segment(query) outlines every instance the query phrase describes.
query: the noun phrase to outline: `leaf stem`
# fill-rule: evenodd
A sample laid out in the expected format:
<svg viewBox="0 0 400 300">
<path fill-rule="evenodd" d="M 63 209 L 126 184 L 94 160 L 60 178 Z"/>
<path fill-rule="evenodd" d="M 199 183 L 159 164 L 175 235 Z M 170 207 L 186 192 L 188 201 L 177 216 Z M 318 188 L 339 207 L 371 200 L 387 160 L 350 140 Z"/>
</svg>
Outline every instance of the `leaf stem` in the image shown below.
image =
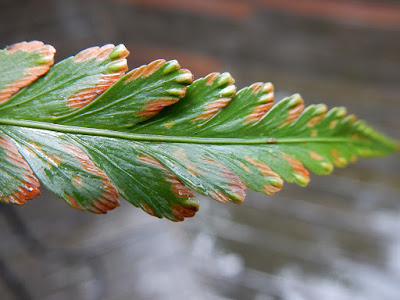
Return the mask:
<svg viewBox="0 0 400 300">
<path fill-rule="evenodd" d="M 53 131 L 57 132 L 75 134 L 97 136 L 130 140 L 152 142 L 188 143 L 201 144 L 228 145 L 260 145 L 265 144 L 288 143 L 324 142 L 323 143 L 336 142 L 354 142 L 350 138 L 342 137 L 327 137 L 317 138 L 313 137 L 295 138 L 279 138 L 279 139 L 263 137 L 264 138 L 218 138 L 198 137 L 176 136 L 171 136 L 148 134 L 139 134 L 102 129 L 98 129 L 74 126 L 68 126 L 50 123 L 22 120 L 4 119 L 0 119 L 0 125 L 4 125 L 24 127 Z"/>
</svg>

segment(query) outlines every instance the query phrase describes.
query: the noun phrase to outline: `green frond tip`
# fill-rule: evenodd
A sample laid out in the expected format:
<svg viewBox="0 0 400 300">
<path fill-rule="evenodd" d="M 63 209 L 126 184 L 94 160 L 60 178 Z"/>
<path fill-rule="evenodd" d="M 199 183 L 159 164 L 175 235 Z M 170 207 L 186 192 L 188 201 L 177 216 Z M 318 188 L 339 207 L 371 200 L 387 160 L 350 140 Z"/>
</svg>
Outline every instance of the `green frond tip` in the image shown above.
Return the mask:
<svg viewBox="0 0 400 300">
<path fill-rule="evenodd" d="M 0 201 L 21 205 L 38 195 L 41 184 L 76 209 L 98 213 L 104 213 L 118 206 L 121 198 L 157 217 L 178 221 L 194 216 L 199 207 L 194 191 L 224 203 L 243 203 L 247 188 L 270 195 L 281 190 L 285 181 L 304 186 L 310 181 L 309 170 L 318 174 L 329 174 L 335 166 L 343 167 L 361 157 L 383 156 L 400 151 L 399 144 L 346 112 L 344 107 L 328 108 L 323 104 L 305 106 L 301 95 L 295 94 L 274 104 L 274 86 L 270 83 L 258 82 L 237 91 L 230 73 L 213 73 L 194 81 L 190 71 L 182 68 L 176 60 L 168 61 L 161 59 L 128 71 L 126 58 L 130 52 L 122 45 L 109 45 L 89 48 L 51 67 L 55 48 L 37 41 L 16 44 L 0 51 Z"/>
</svg>

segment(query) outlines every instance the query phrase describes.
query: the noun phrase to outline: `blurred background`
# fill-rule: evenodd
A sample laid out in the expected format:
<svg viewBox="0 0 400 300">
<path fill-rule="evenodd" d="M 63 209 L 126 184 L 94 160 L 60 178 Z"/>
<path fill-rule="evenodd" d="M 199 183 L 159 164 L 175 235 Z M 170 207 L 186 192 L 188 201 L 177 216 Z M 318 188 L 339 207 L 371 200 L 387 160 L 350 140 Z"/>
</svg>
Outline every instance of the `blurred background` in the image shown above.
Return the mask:
<svg viewBox="0 0 400 300">
<path fill-rule="evenodd" d="M 336 169 L 331 176 L 313 176 L 308 188 L 286 184 L 283 191 L 272 197 L 250 192 L 242 206 L 220 204 L 201 197 L 201 207 L 195 218 L 178 223 L 157 219 L 126 203 L 116 210 L 101 216 L 76 211 L 46 192 L 23 207 L 0 206 L 0 299 L 119 299 L 176 299 L 333 300 L 350 299 L 355 300 L 400 299 L 400 155 L 385 158 L 361 160 L 345 169 Z M 128 62 L 131 69 L 158 58 L 177 59 L 198 78 L 214 71 L 230 71 L 239 89 L 256 81 L 273 81 L 277 100 L 296 92 L 301 93 L 307 104 L 326 103 L 329 107 L 342 106 L 393 138 L 400 139 L 400 2 L 395 0 L 313 0 L 67 0 L 0 0 L 0 47 L 24 40 L 41 40 L 57 48 L 57 62 L 88 47 L 110 43 L 123 43 L 131 52 Z"/>
</svg>

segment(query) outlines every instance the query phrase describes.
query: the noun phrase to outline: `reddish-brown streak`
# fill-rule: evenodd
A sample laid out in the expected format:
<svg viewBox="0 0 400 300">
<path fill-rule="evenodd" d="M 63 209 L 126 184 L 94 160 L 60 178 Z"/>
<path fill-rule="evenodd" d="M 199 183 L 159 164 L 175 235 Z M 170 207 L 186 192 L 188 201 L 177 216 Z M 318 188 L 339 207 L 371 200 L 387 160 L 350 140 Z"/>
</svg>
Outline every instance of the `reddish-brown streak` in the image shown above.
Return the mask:
<svg viewBox="0 0 400 300">
<path fill-rule="evenodd" d="M 116 47 L 112 44 L 108 44 L 101 47 L 94 47 L 88 48 L 78 53 L 74 58 L 74 62 L 78 63 L 90 60 L 92 59 L 105 60 L 114 49 Z M 122 55 L 126 57 L 129 53 L 129 52 L 124 51 Z"/>
<path fill-rule="evenodd" d="M 273 177 L 277 179 L 278 179 L 278 184 L 273 185 L 269 184 L 264 185 L 264 190 L 266 194 L 270 195 L 274 194 L 282 189 L 283 185 L 283 181 L 279 175 L 271 169 L 268 165 L 263 162 L 259 161 L 257 161 L 248 156 L 245 156 L 245 159 L 256 167 L 264 176 L 269 177 Z"/>
<path fill-rule="evenodd" d="M 293 122 L 294 121 L 298 118 L 303 111 L 304 109 L 303 101 L 302 100 L 299 104 L 294 107 L 290 109 L 286 120 L 281 124 L 281 126 L 286 125 Z"/>
<path fill-rule="evenodd" d="M 293 167 L 293 171 L 296 173 L 301 175 L 308 181 L 310 180 L 309 176 L 309 172 L 299 160 L 293 158 L 285 153 L 282 153 L 283 158 L 287 161 L 288 161 L 291 166 Z"/>
<path fill-rule="evenodd" d="M 10 97 L 22 88 L 28 85 L 34 81 L 39 77 L 43 75 L 48 71 L 50 67 L 54 62 L 54 53 L 57 51 L 51 46 L 38 41 L 34 41 L 30 42 L 24 42 L 16 44 L 11 46 L 5 50 L 6 54 L 10 55 L 18 51 L 33 52 L 37 52 L 41 57 L 47 58 L 44 64 L 37 66 L 33 66 L 25 70 L 23 77 L 18 79 L 17 80 L 6 85 L 4 89 L 0 91 L 0 103 L 2 103 L 9 99 Z"/>
<path fill-rule="evenodd" d="M 225 98 L 220 98 L 206 105 L 206 109 L 205 112 L 197 117 L 196 116 L 196 120 L 207 120 L 211 118 L 219 111 L 228 104 L 231 100 L 231 98 L 227 97 Z"/>
<path fill-rule="evenodd" d="M 165 65 L 166 61 L 162 59 L 158 60 L 156 60 L 147 65 L 143 73 L 143 77 L 148 77 L 155 73 L 158 70 L 163 66 Z"/>
<path fill-rule="evenodd" d="M 118 200 L 119 194 L 116 188 L 111 182 L 106 173 L 95 165 L 94 163 L 87 155 L 83 150 L 74 145 L 70 144 L 64 147 L 70 154 L 80 161 L 82 168 L 86 171 L 97 175 L 102 178 L 103 183 L 101 187 L 103 191 L 102 196 L 98 199 L 93 199 L 92 206 L 85 209 L 91 210 L 96 213 L 106 213 L 107 210 L 110 210 L 120 205 Z M 104 199 L 108 201 L 106 206 L 104 204 Z M 106 209 L 103 211 L 104 208 L 108 208 Z"/>
<path fill-rule="evenodd" d="M 223 204 L 229 203 L 230 199 L 228 196 L 219 191 L 210 191 L 209 194 L 210 197 L 215 200 L 221 203 L 225 203 Z"/>
<path fill-rule="evenodd" d="M 150 164 L 166 171 L 167 171 L 166 167 L 164 166 L 158 161 L 154 158 L 150 156 L 144 155 L 142 155 L 138 157 L 140 161 L 144 162 L 145 163 Z"/>
<path fill-rule="evenodd" d="M 72 182 L 76 187 L 81 188 L 82 186 L 83 179 L 82 178 L 78 176 L 74 176 L 72 179 Z"/>
<path fill-rule="evenodd" d="M 211 86 L 214 82 L 220 75 L 221 74 L 216 72 L 214 73 L 209 74 L 206 78 L 207 80 L 206 79 L 206 84 L 207 86 Z"/>
<path fill-rule="evenodd" d="M 346 166 L 347 162 L 345 158 L 340 157 L 339 153 L 335 150 L 333 149 L 331 150 L 330 151 L 330 152 L 334 158 L 334 162 L 337 166 L 341 167 Z"/>
<path fill-rule="evenodd" d="M 142 66 L 137 68 L 136 68 L 129 73 L 128 76 L 125 81 L 126 83 L 134 80 L 140 77 L 143 73 L 146 67 L 147 66 Z"/>
<path fill-rule="evenodd" d="M 323 158 L 322 156 L 315 152 L 311 151 L 310 150 L 309 154 L 312 159 L 318 160 L 322 160 Z"/>
<path fill-rule="evenodd" d="M 42 146 L 38 144 L 33 142 L 29 142 L 29 145 L 36 150 L 34 151 L 30 148 L 26 147 L 26 150 L 32 153 L 40 153 L 42 156 L 47 158 L 46 161 L 48 168 L 54 167 L 58 167 L 61 161 L 62 161 L 62 157 L 61 157 L 57 155 L 50 155 L 43 151 Z"/>
<path fill-rule="evenodd" d="M 268 195 L 272 195 L 278 192 L 282 189 L 282 186 L 274 186 L 269 184 L 265 184 L 264 187 L 264 193 Z"/>
<path fill-rule="evenodd" d="M 154 211 L 147 203 L 143 202 L 140 204 L 143 210 L 147 213 L 153 216 L 157 216 L 156 215 Z"/>
<path fill-rule="evenodd" d="M 128 69 L 126 57 L 129 55 L 129 51 L 124 48 L 120 53 L 118 59 L 113 60 L 111 63 L 115 64 L 116 63 L 121 62 L 117 72 L 102 74 L 98 81 L 94 86 L 80 91 L 72 95 L 68 98 L 66 103 L 69 108 L 76 109 L 84 107 L 105 91 L 123 76 Z M 115 48 L 114 44 L 109 44 L 100 48 L 96 47 L 89 48 L 79 53 L 74 57 L 74 61 L 78 63 L 92 59 L 96 58 L 97 60 L 102 61 L 108 58 L 109 56 Z"/>
<path fill-rule="evenodd" d="M 226 167 L 222 164 L 209 158 L 208 157 L 205 161 L 212 164 L 216 165 L 219 169 L 224 178 L 230 183 L 229 187 L 233 192 L 236 196 L 235 202 L 240 203 L 244 201 L 246 195 L 245 191 L 247 187 L 236 174 L 231 171 Z M 229 203 L 229 197 L 225 195 L 218 191 L 211 191 L 210 196 L 217 201 L 225 203 L 225 201 L 227 198 Z"/>
<path fill-rule="evenodd" d="M 168 181 L 172 183 L 172 190 L 175 195 L 179 198 L 193 198 L 195 197 L 192 191 L 181 182 L 176 176 L 169 172 L 167 179 Z"/>
<path fill-rule="evenodd" d="M 334 120 L 332 121 L 331 121 L 329 125 L 329 129 L 334 129 L 336 127 L 337 123 L 337 122 L 338 121 Z"/>
<path fill-rule="evenodd" d="M 318 123 L 323 119 L 324 119 L 325 115 L 325 114 L 317 116 L 316 116 L 312 118 L 307 122 L 307 126 L 309 127 L 313 127 L 314 125 Z"/>
<path fill-rule="evenodd" d="M 146 104 L 144 109 L 137 114 L 139 116 L 145 118 L 149 118 L 155 115 L 165 107 L 171 105 L 175 103 L 180 100 L 177 98 L 159 98 L 161 99 L 154 100 L 147 103 Z"/>
<path fill-rule="evenodd" d="M 271 82 L 266 83 L 260 82 L 258 82 L 253 84 L 249 87 L 252 89 L 252 94 L 259 94 L 260 92 L 260 96 L 264 98 L 262 102 L 256 106 L 255 106 L 253 110 L 249 115 L 244 122 L 244 124 L 248 124 L 247 123 L 259 121 L 273 106 L 274 96 L 274 92 L 273 94 L 274 88 Z"/>
<path fill-rule="evenodd" d="M 179 148 L 179 149 L 173 152 L 172 155 L 177 159 L 183 163 L 188 171 L 195 176 L 198 176 L 200 172 L 203 173 L 198 167 L 189 161 L 186 154 L 182 148 Z"/>
<path fill-rule="evenodd" d="M 18 51 L 33 52 L 34 52 L 38 51 L 40 56 L 45 57 L 52 56 L 55 52 L 55 48 L 50 45 L 46 45 L 42 42 L 38 41 L 33 41 L 29 42 L 23 42 L 14 44 L 5 49 L 6 54 L 12 54 Z"/>
<path fill-rule="evenodd" d="M 241 162 L 239 162 L 239 164 L 243 170 L 247 172 L 248 173 L 252 172 L 251 171 L 250 168 Z"/>
<path fill-rule="evenodd" d="M 280 178 L 280 177 L 276 172 L 272 171 L 272 170 L 268 165 L 263 162 L 259 161 L 257 161 L 248 156 L 245 156 L 245 159 L 256 167 L 263 175 L 267 177 L 271 177 Z"/>
<path fill-rule="evenodd" d="M 99 200 L 95 200 L 94 199 L 92 208 L 95 207 L 99 212 L 97 213 L 103 213 L 103 214 L 107 212 L 107 210 L 111 210 L 111 209 L 115 208 L 115 205 L 110 205 L 111 202 L 105 202 L 101 199 Z"/>
<path fill-rule="evenodd" d="M 257 83 L 253 83 L 250 87 L 252 89 L 252 93 L 255 94 L 259 93 L 261 91 L 266 94 L 267 93 L 271 93 L 274 91 L 274 87 L 272 83 L 270 82 L 265 83 L 261 82 L 255 82 Z M 271 102 L 273 100 L 272 98 Z"/>
<path fill-rule="evenodd" d="M 165 64 L 167 62 L 164 60 L 156 60 L 151 63 L 147 65 L 143 65 L 131 71 L 126 79 L 126 83 L 127 83 L 136 79 L 143 76 L 143 77 L 147 77 L 154 73 L 155 72 Z"/>
<path fill-rule="evenodd" d="M 108 44 L 103 46 L 100 48 L 100 51 L 96 58 L 98 60 L 102 61 L 108 58 L 112 51 L 114 50 L 115 46 L 112 44 Z M 125 51 L 123 53 L 124 57 L 128 56 L 129 54 L 129 52 Z"/>
<path fill-rule="evenodd" d="M 263 87 L 264 83 L 260 82 L 256 82 L 258 83 L 253 83 L 250 87 L 252 88 L 252 92 L 253 94 L 257 94 L 261 89 Z"/>
<path fill-rule="evenodd" d="M 338 152 L 336 150 L 332 149 L 331 151 L 330 149 L 330 152 L 334 158 L 338 158 L 339 156 Z"/>
<path fill-rule="evenodd" d="M 197 203 L 197 205 L 184 206 L 179 204 L 173 204 L 171 208 L 172 210 L 173 215 L 176 217 L 176 221 L 182 221 L 187 217 L 193 217 L 196 213 L 197 212 L 199 207 Z"/>
<path fill-rule="evenodd" d="M 166 176 L 166 180 L 170 182 L 171 184 L 171 189 L 174 194 L 179 198 L 193 198 L 195 197 L 191 190 L 182 183 L 174 174 L 158 161 L 152 157 L 145 155 L 141 155 L 140 157 L 139 155 L 139 160 L 143 162 L 154 166 L 160 169 L 164 172 Z"/>
<path fill-rule="evenodd" d="M 18 151 L 17 147 L 8 139 L 4 137 L 0 137 L 0 147 L 4 148 L 7 156 L 7 160 L 13 163 L 17 161 L 17 166 L 21 168 L 24 174 L 19 187 L 18 186 L 12 195 L 8 195 L 1 200 L 7 203 L 12 203 L 20 205 L 24 204 L 29 200 L 40 194 L 40 183 L 38 179 L 34 174 L 30 167 L 26 161 Z"/>
<path fill-rule="evenodd" d="M 123 71 L 114 73 L 104 74 L 102 75 L 95 86 L 82 90 L 75 94 L 71 96 L 67 99 L 67 106 L 73 109 L 81 108 L 85 106 L 98 96 L 103 93 L 111 86 L 122 77 L 127 69 L 127 66 Z"/>
<path fill-rule="evenodd" d="M 85 210 L 85 208 L 80 205 L 72 196 L 68 195 L 66 195 L 67 200 L 71 207 L 72 207 L 78 210 Z"/>
<path fill-rule="evenodd" d="M 264 103 L 266 104 L 261 104 L 256 106 L 251 113 L 247 118 L 244 123 L 246 124 L 251 122 L 258 121 L 273 107 L 273 103 Z"/>
</svg>

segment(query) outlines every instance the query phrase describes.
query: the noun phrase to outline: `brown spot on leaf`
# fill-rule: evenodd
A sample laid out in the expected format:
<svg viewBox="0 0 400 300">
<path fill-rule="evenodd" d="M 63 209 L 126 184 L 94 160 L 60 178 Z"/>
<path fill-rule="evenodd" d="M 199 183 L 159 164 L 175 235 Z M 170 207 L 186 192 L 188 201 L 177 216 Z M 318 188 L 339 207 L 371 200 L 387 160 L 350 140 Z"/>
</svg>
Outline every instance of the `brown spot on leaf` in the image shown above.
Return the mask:
<svg viewBox="0 0 400 300">
<path fill-rule="evenodd" d="M 163 66 L 165 65 L 166 61 L 162 59 L 160 59 L 154 61 L 149 64 L 148 64 L 143 73 L 143 77 L 148 77 L 155 73 L 158 70 Z"/>
<path fill-rule="evenodd" d="M 257 94 L 261 89 L 263 85 L 263 83 L 261 82 L 257 82 L 259 83 L 255 83 L 251 85 L 252 91 L 253 94 Z"/>
<path fill-rule="evenodd" d="M 108 44 L 101 47 L 101 48 L 97 46 L 95 47 L 88 48 L 78 53 L 74 58 L 74 62 L 79 63 L 93 59 L 97 59 L 101 61 L 105 60 L 110 54 L 114 49 L 116 47 L 112 44 Z M 126 57 L 129 53 L 129 51 L 127 55 L 126 53 Z"/>
<path fill-rule="evenodd" d="M 57 155 L 48 155 L 47 158 L 48 156 L 48 161 L 49 159 L 54 166 L 59 166 L 62 160 L 62 157 L 61 157 Z"/>
<path fill-rule="evenodd" d="M 257 161 L 248 156 L 245 156 L 245 159 L 256 167 L 263 175 L 267 177 L 271 177 L 280 178 L 280 177 L 276 172 L 272 171 L 272 170 L 268 165 L 263 162 L 259 161 Z"/>
<path fill-rule="evenodd" d="M 244 200 L 246 195 L 245 191 L 247 187 L 236 174 L 231 171 L 226 167 L 222 164 L 209 158 L 208 157 L 205 161 L 212 164 L 218 166 L 222 176 L 228 181 L 229 185 L 228 185 L 232 193 L 232 201 L 238 203 L 242 203 Z M 220 202 L 225 203 L 230 201 L 230 197 L 218 191 L 211 191 L 209 194 L 211 198 Z"/>
<path fill-rule="evenodd" d="M 142 155 L 138 157 L 140 161 L 141 161 L 145 163 L 149 164 L 164 170 L 167 171 L 167 168 L 159 162 L 159 161 L 152 157 L 147 155 Z"/>
<path fill-rule="evenodd" d="M 330 149 L 330 152 L 334 158 L 338 158 L 339 156 L 338 152 L 336 150 L 332 149 L 331 151 Z"/>
<path fill-rule="evenodd" d="M 206 79 L 206 84 L 207 86 L 211 86 L 214 82 L 220 75 L 220 73 L 215 72 L 217 73 L 212 73 L 207 76 Z"/>
<path fill-rule="evenodd" d="M 67 106 L 73 109 L 81 108 L 88 104 L 98 96 L 106 91 L 111 86 L 123 76 L 128 69 L 126 58 L 130 53 L 124 48 L 118 52 L 118 56 L 111 62 L 107 65 L 112 66 L 113 72 L 102 74 L 97 83 L 92 87 L 87 88 L 80 91 L 71 96 L 67 100 Z M 100 48 L 98 47 L 94 47 L 84 50 L 75 56 L 74 60 L 79 63 L 88 60 L 96 58 L 98 60 L 102 61 L 108 58 L 115 48 L 111 43 Z"/>
<path fill-rule="evenodd" d="M 32 41 L 28 42 L 22 42 L 14 44 L 10 46 L 5 49 L 6 54 L 12 54 L 18 51 L 33 52 L 39 52 L 40 56 L 44 57 L 48 57 L 53 55 L 55 52 L 55 48 L 50 45 L 45 45 L 43 42 L 39 41 Z"/>
<path fill-rule="evenodd" d="M 210 191 L 209 194 L 210 197 L 215 200 L 221 203 L 223 203 L 225 204 L 230 202 L 230 198 L 226 195 L 221 192 L 222 191 Z"/>
<path fill-rule="evenodd" d="M 313 126 L 321 121 L 325 116 L 326 115 L 318 115 L 320 116 L 316 116 L 312 118 L 307 122 L 307 126 L 309 127 L 313 127 Z"/>
<path fill-rule="evenodd" d="M 176 98 L 160 98 L 160 99 L 149 101 L 151 102 L 146 103 L 145 108 L 137 114 L 139 116 L 147 119 L 155 115 L 163 109 L 164 107 L 169 106 L 180 100 Z"/>
<path fill-rule="evenodd" d="M 67 106 L 74 109 L 82 108 L 88 104 L 94 99 L 104 92 L 125 74 L 122 70 L 121 72 L 111 73 L 102 75 L 95 86 L 82 90 L 71 96 L 67 100 Z"/>
<path fill-rule="evenodd" d="M 141 77 L 144 72 L 146 68 L 146 66 L 143 66 L 136 68 L 129 73 L 127 78 L 125 82 L 129 82 L 134 80 L 140 77 Z"/>
<path fill-rule="evenodd" d="M 19 152 L 16 146 L 8 139 L 4 137 L 0 137 L 0 147 L 4 148 L 7 157 L 6 159 L 16 165 L 22 169 L 23 173 L 22 179 L 20 185 L 14 192 L 12 195 L 7 195 L 1 200 L 7 203 L 11 203 L 19 205 L 23 205 L 29 200 L 40 194 L 40 183 L 38 179 L 34 174 L 29 165 Z"/>
<path fill-rule="evenodd" d="M 261 92 L 265 94 L 270 93 L 272 93 L 274 90 L 273 84 L 269 82 L 265 83 L 261 82 L 256 82 L 258 83 L 254 83 L 249 87 L 252 89 L 252 93 L 255 94 Z M 269 100 L 268 102 L 270 102 Z"/>
<path fill-rule="evenodd" d="M 101 61 L 102 61 L 108 58 L 112 51 L 113 51 L 115 47 L 116 46 L 112 44 L 108 44 L 103 46 L 99 49 L 100 51 L 96 58 Z M 129 52 L 127 53 L 125 52 L 127 56 L 129 53 Z"/>
<path fill-rule="evenodd" d="M 171 189 L 174 194 L 179 198 L 194 198 L 194 195 L 191 190 L 182 183 L 174 174 L 158 161 L 152 157 L 150 156 L 145 155 L 141 155 L 140 157 L 139 155 L 139 160 L 143 162 L 154 166 L 160 169 L 165 173 L 166 177 L 166 181 L 170 182 L 171 184 Z"/>
<path fill-rule="evenodd" d="M 271 82 L 266 83 L 258 82 L 250 86 L 253 94 L 260 94 L 258 100 L 259 104 L 255 106 L 253 110 L 244 122 L 244 124 L 259 121 L 273 106 L 274 96 L 274 92 L 273 94 L 274 88 Z"/>
<path fill-rule="evenodd" d="M 341 157 L 340 156 L 338 152 L 334 149 L 333 148 L 330 152 L 332 155 L 334 159 L 334 164 L 339 167 L 343 167 L 347 165 L 347 160 L 345 158 Z"/>
<path fill-rule="evenodd" d="M 259 161 L 257 161 L 248 156 L 245 156 L 245 159 L 252 164 L 266 177 L 272 177 L 275 182 L 274 184 L 267 184 L 264 186 L 264 190 L 266 194 L 271 195 L 281 190 L 283 186 L 283 181 L 280 176 L 269 167 L 266 163 Z"/>
<path fill-rule="evenodd" d="M 248 173 L 250 173 L 251 172 L 249 167 L 244 164 L 240 162 L 239 163 L 239 164 L 243 170 L 247 172 Z"/>
<path fill-rule="evenodd" d="M 134 80 L 140 77 L 148 77 L 155 73 L 158 70 L 163 66 L 165 65 L 166 61 L 162 59 L 158 60 L 156 60 L 147 65 L 143 65 L 131 71 L 126 79 L 126 83 Z"/>
<path fill-rule="evenodd" d="M 192 217 L 197 213 L 199 207 L 197 202 L 197 205 L 193 204 L 194 205 L 185 206 L 178 204 L 173 204 L 172 206 L 172 210 L 173 214 L 176 218 L 175 222 L 176 221 L 182 221 L 185 219 L 183 218 Z"/>
<path fill-rule="evenodd" d="M 118 201 L 117 204 L 115 202 L 111 201 L 107 198 L 101 198 L 99 199 L 95 199 L 93 202 L 93 206 L 90 208 L 95 208 L 95 213 L 99 213 L 103 214 L 107 213 L 108 210 L 111 210 L 120 205 Z"/>
<path fill-rule="evenodd" d="M 10 55 L 18 51 L 33 52 L 37 52 L 45 60 L 39 65 L 30 67 L 26 69 L 23 76 L 15 81 L 7 84 L 4 89 L 0 91 L 0 103 L 4 102 L 17 92 L 22 88 L 27 86 L 38 78 L 46 73 L 54 62 L 54 54 L 56 50 L 51 46 L 38 41 L 34 41 L 30 42 L 24 42 L 12 45 L 5 50 L 6 54 Z"/>
<path fill-rule="evenodd" d="M 309 154 L 311 158 L 317 160 L 321 160 L 323 159 L 322 156 L 321 157 L 318 153 L 311 151 L 310 150 Z"/>
<path fill-rule="evenodd" d="M 285 153 L 282 153 L 283 158 L 287 161 L 289 162 L 293 169 L 293 172 L 301 176 L 299 178 L 303 179 L 304 182 L 309 182 L 310 180 L 309 176 L 309 172 L 300 161 L 290 156 Z"/>
<path fill-rule="evenodd" d="M 83 179 L 82 178 L 78 176 L 74 176 L 72 179 L 72 183 L 77 187 L 81 188 L 82 186 Z"/>
<path fill-rule="evenodd" d="M 293 122 L 298 119 L 298 118 L 303 111 L 304 109 L 303 100 L 300 100 L 297 105 L 290 109 L 288 115 L 286 119 L 281 125 L 282 126 L 287 125 Z"/>
<path fill-rule="evenodd" d="M 205 107 L 205 112 L 197 117 L 196 116 L 196 120 L 207 120 L 211 118 L 219 111 L 228 104 L 231 100 L 231 98 L 227 97 L 223 98 L 221 98 L 217 99 L 212 102 L 207 104 Z"/>
<path fill-rule="evenodd" d="M 78 203 L 72 196 L 68 195 L 67 194 L 66 198 L 69 205 L 74 208 L 78 210 L 85 210 L 85 208 Z"/>
<path fill-rule="evenodd" d="M 251 122 L 255 122 L 260 120 L 273 106 L 273 103 L 265 103 L 256 106 L 244 122 L 244 124 L 250 123 Z"/>
<path fill-rule="evenodd" d="M 26 150 L 34 155 L 38 155 L 38 153 L 43 157 L 47 158 L 46 159 L 45 162 L 48 168 L 50 169 L 53 167 L 58 167 L 63 159 L 60 156 L 56 155 L 50 155 L 45 152 L 42 148 L 42 146 L 34 142 L 29 142 L 30 147 L 27 147 L 25 148 Z M 31 149 L 34 148 L 34 151 Z"/>
<path fill-rule="evenodd" d="M 140 204 L 143 210 L 147 213 L 153 216 L 157 216 L 156 215 L 154 211 L 147 203 L 143 202 Z"/>
<path fill-rule="evenodd" d="M 200 172 L 201 173 L 204 173 L 197 167 L 191 162 L 188 159 L 186 154 L 182 148 L 179 148 L 179 149 L 173 152 L 172 155 L 181 162 L 182 162 L 188 171 L 195 176 L 198 176 Z"/>
<path fill-rule="evenodd" d="M 337 122 L 338 121 L 334 120 L 332 121 L 331 121 L 329 125 L 329 129 L 334 129 L 336 127 L 337 123 Z"/>
<path fill-rule="evenodd" d="M 103 183 L 101 187 L 102 189 L 102 196 L 98 199 L 93 199 L 92 202 L 93 202 L 92 207 L 86 209 L 94 212 L 103 213 L 102 211 L 106 206 L 108 211 L 120 205 L 118 199 L 119 195 L 118 191 L 109 178 L 105 172 L 96 166 L 94 162 L 90 159 L 84 151 L 76 146 L 71 144 L 65 146 L 65 150 L 66 150 L 78 160 L 80 161 L 83 170 L 87 171 L 100 177 Z M 107 205 L 103 205 L 105 201 L 107 201 Z"/>
<path fill-rule="evenodd" d="M 167 179 L 168 181 L 172 183 L 172 190 L 175 195 L 179 198 L 193 198 L 195 197 L 192 191 L 181 182 L 176 176 L 171 173 L 169 173 Z"/>
<path fill-rule="evenodd" d="M 282 189 L 283 185 L 283 181 L 282 184 L 282 185 L 275 186 L 271 184 L 265 184 L 264 187 L 264 193 L 268 195 L 272 195 L 278 192 Z"/>
</svg>

